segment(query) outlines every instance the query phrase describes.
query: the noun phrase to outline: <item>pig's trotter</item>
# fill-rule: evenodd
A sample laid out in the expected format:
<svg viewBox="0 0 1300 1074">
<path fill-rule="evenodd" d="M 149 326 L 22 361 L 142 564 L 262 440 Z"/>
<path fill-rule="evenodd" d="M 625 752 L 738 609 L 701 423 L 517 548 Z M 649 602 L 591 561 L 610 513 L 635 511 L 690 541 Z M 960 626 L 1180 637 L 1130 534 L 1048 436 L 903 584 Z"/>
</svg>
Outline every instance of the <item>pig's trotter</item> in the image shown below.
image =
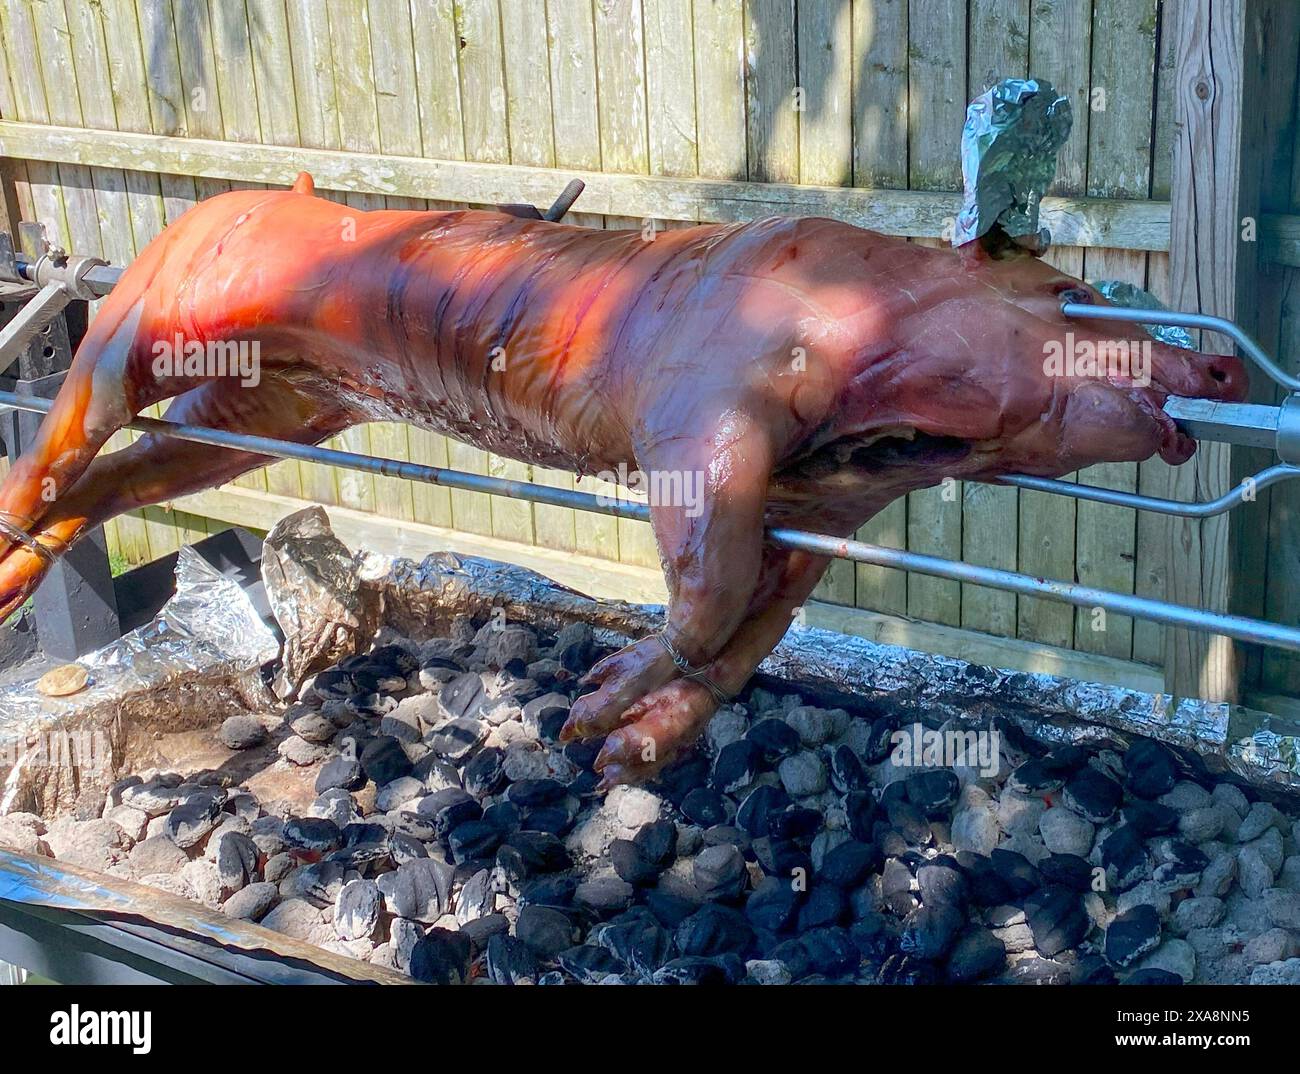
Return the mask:
<svg viewBox="0 0 1300 1074">
<path fill-rule="evenodd" d="M 826 558 L 782 552 L 770 560 L 745 621 L 697 679 L 681 677 L 636 702 L 622 714 L 621 726 L 609 734 L 594 765 L 602 776 L 602 788 L 649 779 L 696 739 L 727 696 L 737 694 L 788 629 L 794 609 L 801 605 L 815 587 L 830 561 Z"/>
<path fill-rule="evenodd" d="M 595 762 L 595 767 L 602 775 L 601 789 L 606 789 L 620 783 L 641 782 L 651 777 L 698 737 L 718 707 L 718 700 L 707 687 L 691 679 L 679 678 L 637 701 L 623 714 L 626 724 L 609 734 Z"/>
<path fill-rule="evenodd" d="M 616 729 L 625 719 L 625 710 L 638 698 L 657 689 L 672 680 L 677 673 L 666 650 L 651 636 L 630 645 L 599 662 L 583 680 L 585 684 L 599 683 L 599 689 L 576 699 L 560 735 L 561 741 L 597 737 Z"/>
</svg>

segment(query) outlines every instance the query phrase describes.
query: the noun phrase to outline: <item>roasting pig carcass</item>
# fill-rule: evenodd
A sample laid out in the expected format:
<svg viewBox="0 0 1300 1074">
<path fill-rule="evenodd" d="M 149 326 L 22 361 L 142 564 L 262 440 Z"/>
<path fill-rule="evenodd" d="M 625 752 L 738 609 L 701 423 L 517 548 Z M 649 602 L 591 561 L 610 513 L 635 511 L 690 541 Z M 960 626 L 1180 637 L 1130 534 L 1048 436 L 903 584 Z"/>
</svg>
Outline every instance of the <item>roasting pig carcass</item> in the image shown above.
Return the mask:
<svg viewBox="0 0 1300 1074">
<path fill-rule="evenodd" d="M 305 174 L 290 191 L 231 191 L 193 208 L 142 251 L 101 306 L 36 441 L 0 486 L 0 519 L 6 542 L 0 570 L 0 602 L 6 615 L 31 593 L 52 561 L 83 532 L 122 512 L 213 487 L 272 460 L 155 435 L 97 458 L 107 439 L 144 408 L 170 398 L 169 420 L 313 444 L 370 420 L 403 420 L 522 462 L 574 471 L 659 474 L 699 484 L 697 503 L 651 502 L 651 518 L 671 598 L 664 628 L 598 663 L 564 730 L 565 737 L 606 737 L 597 763 L 607 784 L 645 779 L 694 739 L 720 703 L 738 691 L 777 643 L 828 564 L 825 558 L 765 544 L 764 527 L 777 524 L 846 537 L 896 497 L 949 479 L 986 481 L 1011 472 L 1055 477 L 1101 461 L 1186 460 L 1195 447 L 1161 409 L 1167 394 L 1239 401 L 1247 385 L 1239 360 L 1150 343 L 1150 381 L 1115 370 L 1048 370 L 1044 356 L 1067 345 L 1111 343 L 1115 327 L 1062 316 L 1062 298 L 1105 303 L 1090 287 L 1007 243 L 981 240 L 955 250 L 927 248 L 830 220 L 781 218 L 658 232 L 592 230 L 491 211 L 359 211 L 315 196 Z M 169 342 L 259 345 L 258 377 L 160 358 Z"/>
</svg>

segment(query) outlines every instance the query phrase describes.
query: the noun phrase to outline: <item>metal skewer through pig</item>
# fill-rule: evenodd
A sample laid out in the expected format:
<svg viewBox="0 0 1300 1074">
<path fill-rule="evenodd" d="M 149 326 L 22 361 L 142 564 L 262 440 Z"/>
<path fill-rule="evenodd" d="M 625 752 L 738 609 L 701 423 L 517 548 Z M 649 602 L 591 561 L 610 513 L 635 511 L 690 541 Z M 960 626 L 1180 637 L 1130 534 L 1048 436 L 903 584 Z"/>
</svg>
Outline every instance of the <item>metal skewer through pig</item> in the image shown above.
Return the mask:
<svg viewBox="0 0 1300 1074">
<path fill-rule="evenodd" d="M 1247 379 L 1239 360 L 1150 343 L 1150 383 L 1114 370 L 1050 371 L 1044 356 L 1071 343 L 1110 344 L 1114 325 L 1064 318 L 1062 300 L 1105 302 L 1093 289 L 992 234 L 954 250 L 928 248 L 825 219 L 775 219 L 665 231 L 649 242 L 638 231 L 601 231 L 488 211 L 358 211 L 316 196 L 306 174 L 288 191 L 231 191 L 193 208 L 142 251 L 99 310 L 37 440 L 0 486 L 0 613 L 9 614 L 32 592 L 51 563 L 83 532 L 123 512 L 215 486 L 272 460 L 151 434 L 122 450 L 96 457 L 110 436 L 146 407 L 170 398 L 167 419 L 313 444 L 364 421 L 403 420 L 516 460 L 588 474 L 605 471 L 671 475 L 699 483 L 699 503 L 652 502 L 651 518 L 671 599 L 664 629 L 603 660 L 589 675 L 595 690 L 576 700 L 563 734 L 571 739 L 607 736 L 597 762 L 606 784 L 645 779 L 695 739 L 719 704 L 740 690 L 814 588 L 829 560 L 764 543 L 766 524 L 848 536 L 891 500 L 950 478 L 984 480 L 1013 472 L 1056 477 L 1099 462 L 1189 459 L 1195 446 L 1161 409 L 1167 394 L 1240 401 Z M 158 363 L 159 341 L 259 344 L 259 378 Z"/>
</svg>

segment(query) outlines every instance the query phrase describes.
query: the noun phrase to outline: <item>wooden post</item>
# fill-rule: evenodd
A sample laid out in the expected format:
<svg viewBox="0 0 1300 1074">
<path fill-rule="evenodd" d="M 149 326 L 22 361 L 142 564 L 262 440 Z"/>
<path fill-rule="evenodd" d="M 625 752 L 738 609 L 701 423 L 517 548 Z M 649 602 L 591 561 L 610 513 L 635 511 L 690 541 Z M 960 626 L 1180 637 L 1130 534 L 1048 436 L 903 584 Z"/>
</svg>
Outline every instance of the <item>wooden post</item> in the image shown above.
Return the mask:
<svg viewBox="0 0 1300 1074">
<path fill-rule="evenodd" d="M 1245 218 L 1258 219 L 1260 168 L 1259 111 L 1267 106 L 1261 61 L 1266 23 L 1277 0 L 1178 0 L 1174 7 L 1175 59 L 1173 74 L 1174 126 L 1171 202 L 1170 290 L 1173 307 L 1233 318 L 1249 332 L 1254 330 L 1253 284 L 1257 270 L 1257 242 L 1244 239 Z M 1248 540 L 1240 520 L 1221 517 L 1204 521 L 1170 520 L 1166 531 L 1168 599 L 1217 611 L 1231 607 L 1233 543 Z M 1236 701 L 1240 690 L 1240 652 L 1225 638 L 1170 629 L 1166 631 L 1165 660 L 1166 688 L 1174 695 Z M 1207 499 L 1223 493 L 1237 478 L 1232 451 L 1226 445 L 1202 444 L 1192 462 L 1171 471 L 1170 494 L 1181 499 Z M 1231 342 L 1208 332 L 1199 344 L 1206 350 L 1230 353 Z"/>
</svg>

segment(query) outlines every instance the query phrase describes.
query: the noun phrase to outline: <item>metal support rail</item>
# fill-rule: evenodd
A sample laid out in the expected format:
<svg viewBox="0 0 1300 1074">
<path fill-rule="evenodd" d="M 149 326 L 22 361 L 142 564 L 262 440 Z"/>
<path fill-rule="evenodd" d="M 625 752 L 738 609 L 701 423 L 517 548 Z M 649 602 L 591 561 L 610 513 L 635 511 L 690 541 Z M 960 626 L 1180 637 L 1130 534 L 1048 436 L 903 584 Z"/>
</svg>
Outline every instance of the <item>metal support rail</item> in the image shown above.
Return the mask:
<svg viewBox="0 0 1300 1074">
<path fill-rule="evenodd" d="M 1240 616 L 1212 612 L 1066 582 L 958 562 L 826 535 L 779 528 L 767 530 L 768 539 L 780 547 L 986 586 L 1086 608 L 1102 608 L 1107 611 L 1300 653 L 1300 629 Z M 183 440 L 283 459 L 293 459 L 478 492 L 508 496 L 559 507 L 649 521 L 650 506 L 576 491 L 287 441 L 148 418 L 137 418 L 126 427 L 143 433 L 174 436 Z M 47 414 L 52 402 L 0 391 L 0 405 Z"/>
</svg>

